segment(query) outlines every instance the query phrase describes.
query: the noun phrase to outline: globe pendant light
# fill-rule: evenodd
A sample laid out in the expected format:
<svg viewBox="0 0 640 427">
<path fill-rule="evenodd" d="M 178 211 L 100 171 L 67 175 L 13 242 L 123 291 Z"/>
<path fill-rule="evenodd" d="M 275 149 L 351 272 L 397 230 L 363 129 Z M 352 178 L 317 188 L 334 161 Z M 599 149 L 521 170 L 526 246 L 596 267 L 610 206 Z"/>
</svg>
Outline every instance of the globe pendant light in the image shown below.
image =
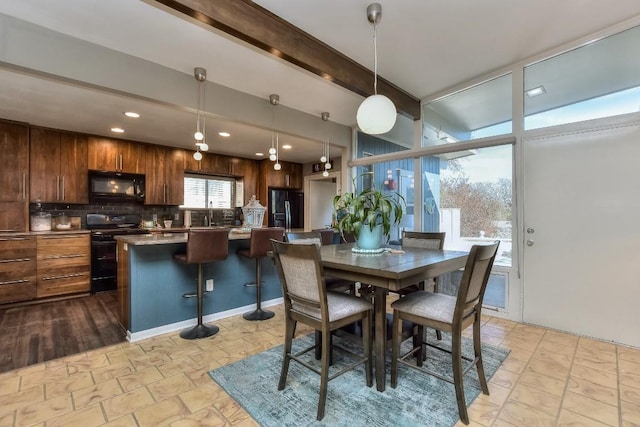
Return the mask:
<svg viewBox="0 0 640 427">
<path fill-rule="evenodd" d="M 269 160 L 275 161 L 274 170 L 278 171 L 281 170 L 281 165 L 279 162 L 279 137 L 278 133 L 275 129 L 275 106 L 279 105 L 279 95 L 275 94 L 271 94 L 269 97 L 269 101 L 272 106 L 272 135 L 271 146 L 269 150 Z M 275 146 L 273 145 L 275 140 Z"/>
<path fill-rule="evenodd" d="M 194 134 L 195 144 L 197 148 L 193 156 L 195 160 L 200 161 L 204 157 L 200 151 L 208 151 L 209 147 L 205 140 L 206 128 L 206 120 L 204 116 L 201 116 L 205 106 L 205 97 L 207 73 L 205 68 L 197 67 L 194 70 L 194 77 L 198 83 L 198 97 L 197 114 L 196 131 Z"/>
<path fill-rule="evenodd" d="M 358 108 L 356 117 L 359 128 L 365 133 L 375 135 L 385 133 L 392 129 L 396 121 L 397 111 L 392 101 L 385 96 L 377 93 L 377 50 L 376 25 L 381 21 L 382 8 L 379 3 L 372 3 L 367 8 L 367 19 L 373 24 L 374 32 L 374 94 L 366 98 Z"/>
</svg>

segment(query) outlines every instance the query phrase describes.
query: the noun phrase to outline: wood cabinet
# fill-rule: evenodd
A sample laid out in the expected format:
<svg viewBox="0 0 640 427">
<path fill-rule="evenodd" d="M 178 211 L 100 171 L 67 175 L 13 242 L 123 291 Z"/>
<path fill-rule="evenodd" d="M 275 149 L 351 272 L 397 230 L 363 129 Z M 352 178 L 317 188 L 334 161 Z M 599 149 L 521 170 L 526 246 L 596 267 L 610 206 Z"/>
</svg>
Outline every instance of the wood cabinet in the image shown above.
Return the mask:
<svg viewBox="0 0 640 427">
<path fill-rule="evenodd" d="M 90 291 L 90 239 L 88 234 L 52 234 L 37 236 L 37 288 L 36 297 L 41 298 Z"/>
<path fill-rule="evenodd" d="M 91 136 L 88 139 L 88 169 L 93 170 L 141 174 L 145 174 L 145 145 L 140 143 L 109 138 Z"/>
<path fill-rule="evenodd" d="M 36 298 L 36 238 L 32 236 L 0 236 L 0 303 L 6 303 L 30 300 Z"/>
<path fill-rule="evenodd" d="M 153 145 L 149 145 L 146 149 L 146 178 L 145 189 L 146 193 L 145 200 L 145 205 L 181 205 L 184 201 L 184 150 L 175 148 Z"/>
<path fill-rule="evenodd" d="M 28 202 L 29 180 L 29 151 L 28 126 L 24 124 L 7 122 L 0 122 L 0 170 L 0 218 L 0 232 L 17 232 L 28 231 Z"/>
<path fill-rule="evenodd" d="M 302 164 L 280 161 L 281 166 L 281 170 L 277 171 L 273 169 L 273 162 L 269 160 L 263 160 L 260 162 L 259 175 L 259 184 L 257 197 L 265 207 L 268 205 L 268 195 L 269 187 L 297 189 L 302 189 L 303 181 L 303 172 Z M 267 215 L 271 214 L 267 210 Z"/>
<path fill-rule="evenodd" d="M 243 179 L 243 188 L 244 204 L 246 205 L 249 201 L 252 195 L 258 195 L 259 163 L 255 160 L 239 158 L 237 162 L 234 166 L 234 170 L 237 176 Z"/>
<path fill-rule="evenodd" d="M 30 199 L 33 203 L 38 199 L 43 202 L 84 204 L 88 203 L 87 137 L 83 135 L 38 128 L 31 128 L 30 137 Z"/>
</svg>

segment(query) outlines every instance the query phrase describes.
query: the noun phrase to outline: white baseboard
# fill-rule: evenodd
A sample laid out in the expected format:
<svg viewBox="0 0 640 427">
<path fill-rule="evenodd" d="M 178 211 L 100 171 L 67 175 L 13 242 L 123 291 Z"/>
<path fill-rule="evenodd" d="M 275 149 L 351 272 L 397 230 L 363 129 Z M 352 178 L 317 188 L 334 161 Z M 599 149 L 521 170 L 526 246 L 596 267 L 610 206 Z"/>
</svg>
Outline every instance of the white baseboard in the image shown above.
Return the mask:
<svg viewBox="0 0 640 427">
<path fill-rule="evenodd" d="M 130 342 L 134 342 L 179 330 L 185 329 L 197 325 L 197 318 L 195 318 L 178 322 L 133 333 L 127 330 L 127 340 Z M 255 304 L 251 304 L 246 306 L 240 307 L 225 311 L 203 316 L 203 322 L 207 323 L 210 322 L 241 314 L 251 310 L 255 308 Z M 275 306 L 283 303 L 283 297 L 278 298 L 262 302 L 262 306 L 265 307 Z"/>
</svg>

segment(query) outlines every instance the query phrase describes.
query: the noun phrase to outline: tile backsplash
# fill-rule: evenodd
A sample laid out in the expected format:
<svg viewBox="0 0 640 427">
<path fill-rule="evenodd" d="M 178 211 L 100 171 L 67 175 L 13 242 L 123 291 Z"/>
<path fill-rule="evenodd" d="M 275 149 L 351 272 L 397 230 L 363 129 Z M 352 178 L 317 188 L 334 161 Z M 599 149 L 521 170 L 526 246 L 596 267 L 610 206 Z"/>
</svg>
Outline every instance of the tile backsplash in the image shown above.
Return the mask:
<svg viewBox="0 0 640 427">
<path fill-rule="evenodd" d="M 184 211 L 176 206 L 147 206 L 139 204 L 116 203 L 112 204 L 96 205 L 80 205 L 60 204 L 42 203 L 40 210 L 49 213 L 54 217 L 63 213 L 69 216 L 76 216 L 81 218 L 82 228 L 86 228 L 86 215 L 90 213 L 107 214 L 135 214 L 140 215 L 143 221 L 148 221 L 152 220 L 155 213 L 159 222 L 165 219 L 173 219 L 173 227 L 181 227 L 184 223 Z M 191 210 L 191 222 L 192 226 L 200 226 L 204 225 L 204 218 L 206 215 L 208 221 L 211 216 L 211 225 L 240 225 L 241 213 L 240 208 L 234 209 L 211 209 Z M 30 214 L 36 213 L 39 209 L 37 203 L 30 203 Z"/>
</svg>

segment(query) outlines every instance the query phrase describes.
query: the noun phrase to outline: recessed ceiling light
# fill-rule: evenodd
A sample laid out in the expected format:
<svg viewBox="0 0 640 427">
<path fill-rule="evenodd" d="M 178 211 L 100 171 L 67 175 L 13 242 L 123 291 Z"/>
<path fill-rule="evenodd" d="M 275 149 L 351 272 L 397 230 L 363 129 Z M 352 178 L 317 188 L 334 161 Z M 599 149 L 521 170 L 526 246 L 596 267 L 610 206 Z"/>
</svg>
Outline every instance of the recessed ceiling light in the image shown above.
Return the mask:
<svg viewBox="0 0 640 427">
<path fill-rule="evenodd" d="M 123 133 L 125 132 L 124 129 L 116 127 L 112 127 L 110 130 L 115 133 Z"/>
<path fill-rule="evenodd" d="M 292 148 L 292 146 L 287 144 L 286 144 L 282 146 L 283 149 L 287 149 L 287 150 Z"/>
<path fill-rule="evenodd" d="M 230 133 L 226 132 L 219 132 L 219 134 L 218 132 L 219 136 L 224 137 L 230 137 Z"/>
<path fill-rule="evenodd" d="M 128 111 L 123 113 L 124 115 L 130 118 L 139 118 L 140 116 L 140 114 L 130 111 Z"/>
<path fill-rule="evenodd" d="M 263 154 L 265 153 L 260 152 L 256 152 L 255 155 L 260 157 L 265 155 Z"/>
<path fill-rule="evenodd" d="M 533 97 L 541 95 L 547 92 L 546 91 L 544 87 L 545 86 L 538 86 L 538 87 L 527 90 L 524 92 L 526 93 L 528 97 Z"/>
</svg>

